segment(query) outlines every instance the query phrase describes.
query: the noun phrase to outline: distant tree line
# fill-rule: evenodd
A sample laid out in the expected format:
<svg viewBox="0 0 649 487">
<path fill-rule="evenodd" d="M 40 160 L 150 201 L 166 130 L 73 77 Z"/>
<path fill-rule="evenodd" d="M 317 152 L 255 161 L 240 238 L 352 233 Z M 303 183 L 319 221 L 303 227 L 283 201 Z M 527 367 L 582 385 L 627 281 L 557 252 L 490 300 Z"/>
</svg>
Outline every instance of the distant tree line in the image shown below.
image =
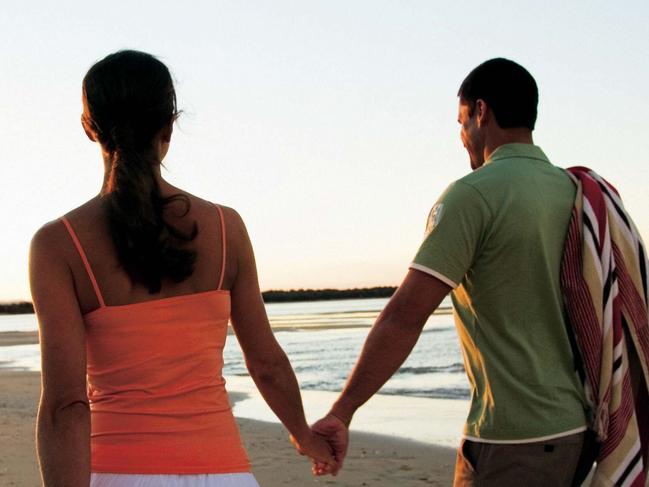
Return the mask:
<svg viewBox="0 0 649 487">
<path fill-rule="evenodd" d="M 389 286 L 384 286 L 380 287 L 362 288 L 346 289 L 342 290 L 338 289 L 306 289 L 284 290 L 270 290 L 262 293 L 263 300 L 267 303 L 278 302 L 292 302 L 348 299 L 373 298 L 379 298 L 390 297 L 395 291 L 397 287 Z M 0 314 L 30 314 L 35 312 L 32 303 L 28 302 L 16 302 L 12 303 L 0 303 Z"/>
<path fill-rule="evenodd" d="M 32 303 L 28 302 L 15 302 L 11 303 L 0 303 L 0 314 L 29 314 L 34 313 L 34 309 Z"/>
<path fill-rule="evenodd" d="M 284 290 L 270 290 L 262 293 L 263 300 L 267 303 L 329 300 L 348 299 L 371 298 L 378 298 L 391 297 L 397 288 L 393 286 L 381 286 L 383 287 L 360 288 L 346 289 L 342 290 L 338 289 L 306 289 Z"/>
</svg>

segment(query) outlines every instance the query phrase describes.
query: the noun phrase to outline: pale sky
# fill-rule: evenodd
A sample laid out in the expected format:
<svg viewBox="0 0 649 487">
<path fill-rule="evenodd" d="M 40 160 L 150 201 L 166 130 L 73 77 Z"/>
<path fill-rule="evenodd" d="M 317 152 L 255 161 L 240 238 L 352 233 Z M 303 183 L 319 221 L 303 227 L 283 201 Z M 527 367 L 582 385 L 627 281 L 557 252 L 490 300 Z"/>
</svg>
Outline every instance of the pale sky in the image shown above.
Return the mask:
<svg viewBox="0 0 649 487">
<path fill-rule="evenodd" d="M 470 171 L 467 156 L 459 140 L 456 92 L 464 76 L 480 62 L 493 57 L 504 56 L 523 64 L 536 79 L 540 90 L 539 118 L 534 139 L 557 166 L 587 165 L 616 185 L 646 241 L 649 237 L 649 126 L 648 1 L 458 2 L 416 1 L 176 1 L 98 2 L 4 2 L 0 16 L 0 216 L 4 229 L 0 252 L 0 300 L 28 299 L 27 262 L 29 240 L 38 227 L 86 201 L 99 191 L 102 164 L 98 148 L 86 139 L 79 124 L 81 81 L 89 66 L 107 54 L 126 47 L 151 52 L 167 64 L 175 77 L 179 106 L 184 112 L 175 131 L 166 164 L 169 181 L 197 195 L 236 208 L 246 221 L 256 252 L 262 288 L 345 287 L 399 284 L 421 240 L 429 208 L 449 183 Z"/>
</svg>

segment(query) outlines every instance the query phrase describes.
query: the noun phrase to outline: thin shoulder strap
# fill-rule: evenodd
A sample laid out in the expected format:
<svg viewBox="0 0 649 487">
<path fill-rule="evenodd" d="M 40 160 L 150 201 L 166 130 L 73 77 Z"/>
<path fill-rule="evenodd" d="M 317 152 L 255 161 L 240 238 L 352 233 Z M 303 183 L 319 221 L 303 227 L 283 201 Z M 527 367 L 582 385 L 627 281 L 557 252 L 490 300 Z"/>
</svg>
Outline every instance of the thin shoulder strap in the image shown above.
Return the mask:
<svg viewBox="0 0 649 487">
<path fill-rule="evenodd" d="M 223 211 L 220 205 L 214 204 L 219 214 L 220 225 L 221 229 L 222 249 L 222 259 L 220 275 L 219 281 L 218 285 L 217 290 L 221 290 L 224 278 L 227 254 L 226 249 L 226 231 Z"/>
<path fill-rule="evenodd" d="M 80 242 L 70 223 L 66 217 L 62 217 L 61 220 L 64 224 L 80 256 L 82 260 L 98 300 L 100 307 L 105 307 L 105 304 L 97 282 L 86 255 Z"/>
</svg>

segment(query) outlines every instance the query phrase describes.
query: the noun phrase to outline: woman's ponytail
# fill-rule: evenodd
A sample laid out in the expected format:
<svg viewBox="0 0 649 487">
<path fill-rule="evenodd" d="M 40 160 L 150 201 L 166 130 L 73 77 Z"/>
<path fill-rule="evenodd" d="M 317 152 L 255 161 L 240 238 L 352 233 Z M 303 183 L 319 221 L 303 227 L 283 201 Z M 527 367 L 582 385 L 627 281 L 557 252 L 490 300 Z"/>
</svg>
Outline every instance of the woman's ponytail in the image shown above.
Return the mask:
<svg viewBox="0 0 649 487">
<path fill-rule="evenodd" d="M 177 114 L 173 85 L 167 67 L 151 55 L 135 51 L 120 51 L 95 64 L 84 78 L 84 125 L 95 134 L 110 158 L 110 168 L 102 195 L 104 209 L 119 261 L 134 282 L 145 285 L 152 294 L 160 291 L 163 277 L 179 282 L 193 274 L 196 252 L 183 248 L 183 244 L 194 239 L 198 231 L 195 222 L 190 233 L 184 233 L 164 221 L 164 209 L 170 202 L 179 201 L 185 205 L 185 216 L 189 211 L 190 202 L 187 197 L 180 194 L 165 198 L 161 196 L 154 169 L 159 163 L 152 149 L 153 138 L 168 124 L 172 123 Z"/>
</svg>

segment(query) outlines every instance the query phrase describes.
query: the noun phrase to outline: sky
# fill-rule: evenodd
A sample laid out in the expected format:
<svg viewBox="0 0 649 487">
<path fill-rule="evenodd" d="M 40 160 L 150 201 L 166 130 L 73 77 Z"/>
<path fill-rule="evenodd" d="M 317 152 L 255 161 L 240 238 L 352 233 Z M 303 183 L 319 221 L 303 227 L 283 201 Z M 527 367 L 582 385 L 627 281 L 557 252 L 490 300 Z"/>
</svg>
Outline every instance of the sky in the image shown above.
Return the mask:
<svg viewBox="0 0 649 487">
<path fill-rule="evenodd" d="M 616 185 L 646 242 L 649 238 L 649 124 L 648 1 L 457 2 L 376 0 L 284 1 L 146 1 L 132 2 L 8 2 L 3 5 L 0 21 L 0 214 L 4 232 L 0 245 L 0 301 L 29 299 L 27 275 L 29 241 L 36 229 L 98 194 L 103 167 L 98 147 L 86 138 L 80 125 L 82 78 L 92 63 L 123 47 L 151 52 L 168 65 L 175 79 L 179 106 L 183 111 L 175 129 L 164 173 L 170 182 L 203 198 L 236 208 L 245 220 L 255 248 L 262 289 L 353 287 L 399 284 L 421 241 L 429 209 L 448 184 L 471 171 L 459 137 L 456 94 L 460 83 L 472 68 L 491 57 L 507 57 L 524 65 L 536 79 L 540 90 L 539 117 L 533 137 L 556 166 L 587 165 Z"/>
</svg>

